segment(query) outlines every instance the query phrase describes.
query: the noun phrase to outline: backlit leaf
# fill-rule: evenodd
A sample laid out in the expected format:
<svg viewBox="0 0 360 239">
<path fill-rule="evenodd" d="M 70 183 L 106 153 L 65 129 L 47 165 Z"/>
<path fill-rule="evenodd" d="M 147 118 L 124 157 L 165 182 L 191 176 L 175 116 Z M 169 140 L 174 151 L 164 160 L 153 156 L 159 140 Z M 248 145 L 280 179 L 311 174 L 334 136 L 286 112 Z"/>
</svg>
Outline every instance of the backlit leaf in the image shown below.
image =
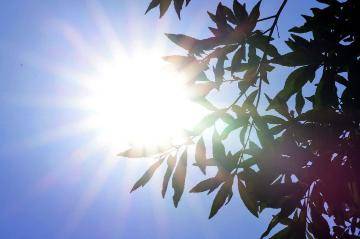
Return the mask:
<svg viewBox="0 0 360 239">
<path fill-rule="evenodd" d="M 184 151 L 181 156 L 175 169 L 175 171 L 172 180 L 172 186 L 174 190 L 173 200 L 175 208 L 176 207 L 177 207 L 183 193 L 187 169 L 187 150 L 184 150 Z"/>
<path fill-rule="evenodd" d="M 245 186 L 242 182 L 238 175 L 238 190 L 241 198 L 247 208 L 254 216 L 258 217 L 258 210 L 257 203 L 254 197 L 250 194 L 248 192 Z"/>
<path fill-rule="evenodd" d="M 132 192 L 140 187 L 142 187 L 150 180 L 154 173 L 162 163 L 164 159 L 162 158 L 153 164 L 134 185 L 131 190 L 131 192 Z"/>
<path fill-rule="evenodd" d="M 203 137 L 200 137 L 200 138 L 196 145 L 195 156 L 195 161 L 205 176 L 206 173 L 206 150 L 204 141 Z"/>
<path fill-rule="evenodd" d="M 175 167 L 176 161 L 176 157 L 172 156 L 170 156 L 167 160 L 167 169 L 164 176 L 163 180 L 162 189 L 162 196 L 164 199 L 167 190 L 168 184 Z"/>
<path fill-rule="evenodd" d="M 209 219 L 212 218 L 225 203 L 227 204 L 231 199 L 233 195 L 232 188 L 233 181 L 233 177 L 229 177 L 231 178 L 223 184 L 217 193 L 214 199 L 211 209 L 210 216 L 209 214 Z"/>
<path fill-rule="evenodd" d="M 160 0 L 160 18 L 165 14 L 169 7 L 171 3 L 171 0 Z"/>
</svg>

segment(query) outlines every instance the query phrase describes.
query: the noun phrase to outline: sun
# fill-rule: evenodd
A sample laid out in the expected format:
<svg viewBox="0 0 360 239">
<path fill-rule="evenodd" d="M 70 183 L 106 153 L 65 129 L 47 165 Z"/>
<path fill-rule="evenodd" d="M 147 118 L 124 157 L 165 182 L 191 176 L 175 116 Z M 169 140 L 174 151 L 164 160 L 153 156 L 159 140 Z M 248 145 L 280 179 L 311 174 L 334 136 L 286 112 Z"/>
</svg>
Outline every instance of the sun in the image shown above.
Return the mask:
<svg viewBox="0 0 360 239">
<path fill-rule="evenodd" d="M 84 106 L 90 111 L 88 122 L 89 126 L 97 132 L 97 139 L 100 143 L 122 149 L 134 144 L 149 147 L 181 142 L 183 135 L 184 129 L 190 129 L 202 116 L 202 108 L 190 100 L 186 83 L 186 76 L 174 69 L 162 59 L 160 54 L 153 50 L 138 49 L 133 54 L 123 54 L 113 59 L 105 59 L 99 60 L 97 69 L 87 82 L 88 95 L 84 100 Z"/>
</svg>

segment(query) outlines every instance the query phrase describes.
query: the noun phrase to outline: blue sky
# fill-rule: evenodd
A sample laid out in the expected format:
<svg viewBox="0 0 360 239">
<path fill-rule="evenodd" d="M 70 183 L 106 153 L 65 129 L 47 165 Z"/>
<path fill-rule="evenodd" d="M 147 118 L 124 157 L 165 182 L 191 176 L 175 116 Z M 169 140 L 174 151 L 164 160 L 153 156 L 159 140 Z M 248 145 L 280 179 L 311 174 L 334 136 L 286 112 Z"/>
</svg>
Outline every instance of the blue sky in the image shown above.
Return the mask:
<svg viewBox="0 0 360 239">
<path fill-rule="evenodd" d="M 57 75 L 52 69 L 65 64 L 82 70 L 90 66 L 85 61 L 78 61 L 69 43 L 64 37 L 62 31 L 64 24 L 79 32 L 89 44 L 105 56 L 111 54 L 95 16 L 98 10 L 106 16 L 123 47 L 130 51 L 138 42 L 145 48 L 152 48 L 155 42 L 171 53 L 178 50 L 162 36 L 163 32 L 182 33 L 202 38 L 209 34 L 206 28 L 209 24 L 206 9 L 214 11 L 217 1 L 207 1 L 205 10 L 201 6 L 205 1 L 194 0 L 182 13 L 182 21 L 178 21 L 173 9 L 160 21 L 157 11 L 150 12 L 146 17 L 143 13 L 147 6 L 147 1 L 104 0 L 100 1 L 68 1 L 13 0 L 1 3 L 0 26 L 0 173 L 0 238 L 172 238 L 240 238 L 257 238 L 266 227 L 271 215 L 271 211 L 265 211 L 258 220 L 246 211 L 236 192 L 230 204 L 224 208 L 211 220 L 207 219 L 213 196 L 184 194 L 178 209 L 173 208 L 170 192 L 165 200 L 161 198 L 159 184 L 163 174 L 158 172 L 148 186 L 129 195 L 132 185 L 147 167 L 140 161 L 117 160 L 116 155 L 108 155 L 105 148 L 89 149 L 88 143 L 94 136 L 94 132 L 80 131 L 68 127 L 81 119 L 85 113 L 79 109 L 68 107 L 68 101 L 85 93 L 68 77 Z M 302 22 L 300 15 L 308 10 L 316 1 L 289 1 L 279 25 L 281 40 L 288 38 L 287 28 Z M 275 11 L 281 2 L 265 0 L 263 10 L 266 16 Z M 190 168 L 187 189 L 200 179 L 198 170 Z M 281 71 L 277 73 L 280 86 L 288 71 Z M 255 1 L 247 1 L 251 7 Z M 232 1 L 221 1 L 225 4 Z M 282 44 L 282 52 L 286 51 Z"/>
</svg>

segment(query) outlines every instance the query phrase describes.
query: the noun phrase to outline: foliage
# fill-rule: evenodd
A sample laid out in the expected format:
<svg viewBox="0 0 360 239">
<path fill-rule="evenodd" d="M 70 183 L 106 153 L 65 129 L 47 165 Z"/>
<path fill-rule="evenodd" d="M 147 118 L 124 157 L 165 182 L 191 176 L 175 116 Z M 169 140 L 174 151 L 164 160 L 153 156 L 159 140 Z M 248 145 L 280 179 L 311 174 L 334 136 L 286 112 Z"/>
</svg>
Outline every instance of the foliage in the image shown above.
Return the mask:
<svg viewBox="0 0 360 239">
<path fill-rule="evenodd" d="M 156 162 L 134 186 L 133 190 L 146 184 L 160 164 L 166 159 L 167 165 L 163 183 L 162 196 L 166 193 L 168 183 L 172 176 L 174 206 L 177 206 L 184 189 L 187 163 L 187 148 L 195 147 L 195 164 L 205 176 L 207 167 L 216 167 L 217 174 L 200 182 L 191 189 L 191 193 L 216 192 L 209 218 L 213 216 L 232 199 L 234 182 L 244 204 L 253 215 L 258 216 L 266 207 L 278 210 L 261 238 L 267 237 L 278 223 L 285 226 L 270 238 L 359 238 L 360 222 L 360 166 L 360 93 L 360 68 L 359 15 L 360 1 L 317 0 L 326 7 L 312 9 L 312 16 L 304 16 L 305 24 L 290 29 L 291 37 L 286 42 L 290 50 L 285 54 L 279 54 L 276 46 L 271 43 L 274 30 L 287 1 L 283 1 L 277 12 L 273 16 L 260 18 L 260 1 L 248 12 L 246 6 L 235 0 L 231 8 L 219 3 L 215 13 L 209 13 L 209 17 L 217 26 L 209 28 L 213 35 L 205 39 L 198 39 L 181 34 L 166 34 L 170 40 L 188 52 L 185 56 L 168 56 L 164 59 L 175 65 L 179 71 L 186 71 L 189 76 L 189 88 L 198 90 L 193 99 L 211 111 L 189 134 L 188 143 L 154 153 L 161 160 Z M 226 108 L 218 109 L 205 97 L 209 92 L 231 82 L 237 82 L 239 91 L 238 97 Z M 267 74 L 279 66 L 293 67 L 281 90 L 271 98 L 263 91 L 263 84 L 272 84 Z M 172 2 L 179 17 L 183 6 L 191 1 L 177 0 L 152 0 L 147 11 L 159 6 L 162 17 Z M 223 143 L 230 133 L 239 132 L 239 140 L 243 146 L 235 153 L 227 152 Z M 213 129 L 212 158 L 208 158 L 203 135 L 204 131 Z M 258 29 L 257 23 L 261 21 L 271 21 L 270 29 L 263 31 Z M 214 81 L 209 80 L 204 72 L 213 64 Z M 227 125 L 220 134 L 215 128 L 215 123 L 220 120 Z M 258 108 L 261 97 L 267 100 L 267 112 Z M 316 89 L 304 98 L 305 88 L 311 85 Z M 135 157 L 152 156 L 144 151 L 136 151 Z M 129 152 L 120 155 L 130 156 Z"/>
</svg>

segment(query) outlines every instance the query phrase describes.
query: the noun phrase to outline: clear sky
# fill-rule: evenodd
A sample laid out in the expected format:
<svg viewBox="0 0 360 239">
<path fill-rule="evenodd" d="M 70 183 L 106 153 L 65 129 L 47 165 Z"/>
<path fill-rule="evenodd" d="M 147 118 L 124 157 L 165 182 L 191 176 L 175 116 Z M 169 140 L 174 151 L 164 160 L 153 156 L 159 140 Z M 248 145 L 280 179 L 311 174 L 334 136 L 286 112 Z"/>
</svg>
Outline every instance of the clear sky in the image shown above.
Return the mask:
<svg viewBox="0 0 360 239">
<path fill-rule="evenodd" d="M 126 53 L 151 49 L 161 49 L 160 55 L 179 51 L 163 37 L 165 32 L 182 33 L 198 37 L 209 36 L 207 28 L 210 24 L 205 10 L 214 10 L 217 1 L 193 0 L 182 14 L 182 21 L 178 20 L 172 7 L 164 19 L 158 20 L 158 10 L 143 15 L 149 1 L 131 0 L 73 1 L 13 0 L 1 2 L 0 29 L 0 238 L 201 238 L 257 238 L 266 227 L 271 215 L 271 211 L 265 211 L 258 220 L 246 210 L 236 192 L 230 204 L 225 207 L 211 220 L 207 219 L 213 195 L 190 195 L 187 191 L 200 177 L 199 170 L 190 167 L 185 192 L 178 208 L 173 208 L 170 189 L 166 198 L 161 199 L 160 186 L 163 170 L 144 188 L 129 195 L 132 184 L 142 175 L 148 164 L 141 161 L 118 159 L 113 151 L 109 151 L 107 146 L 96 145 L 93 140 L 97 132 L 82 128 L 82 119 L 88 114 L 87 110 L 73 106 L 78 99 L 86 96 L 87 92 L 76 79 L 83 73 L 91 74 L 92 61 L 99 55 L 105 58 L 115 54 L 112 50 L 114 37 Z M 302 22 L 300 13 L 308 13 L 309 7 L 315 5 L 315 1 L 289 0 L 279 24 L 281 41 L 288 37 L 287 29 Z M 282 1 L 264 0 L 263 12 L 268 16 L 275 11 Z M 280 82 L 287 73 L 281 72 L 277 76 Z M 140 52 L 136 57 L 148 58 Z M 146 70 L 139 64 L 139 73 Z M 256 1 L 247 1 L 250 7 Z M 221 1 L 225 4 L 232 1 Z"/>
</svg>

